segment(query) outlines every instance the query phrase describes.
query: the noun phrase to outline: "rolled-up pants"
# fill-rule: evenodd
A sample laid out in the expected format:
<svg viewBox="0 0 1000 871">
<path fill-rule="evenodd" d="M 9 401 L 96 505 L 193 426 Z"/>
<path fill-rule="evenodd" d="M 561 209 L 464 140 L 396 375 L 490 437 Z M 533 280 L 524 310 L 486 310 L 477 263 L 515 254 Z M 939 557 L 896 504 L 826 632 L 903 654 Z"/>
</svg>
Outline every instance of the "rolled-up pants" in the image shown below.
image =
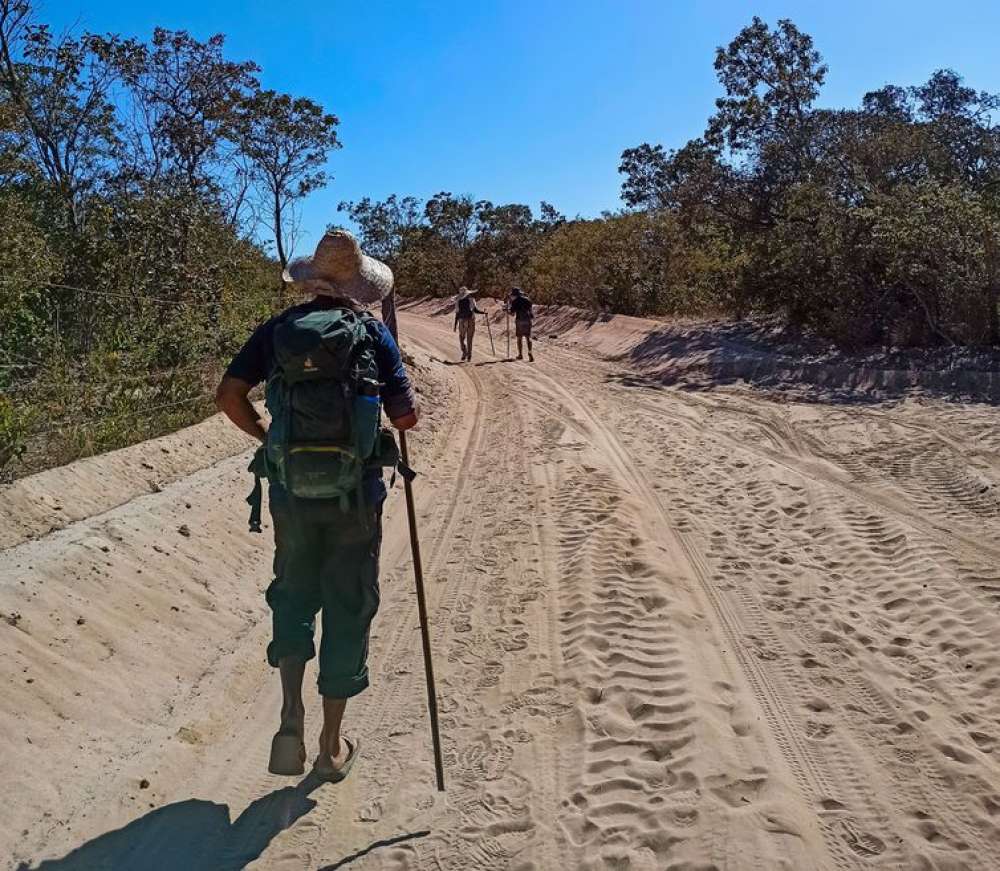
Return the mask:
<svg viewBox="0 0 1000 871">
<path fill-rule="evenodd" d="M 274 578 L 265 595 L 272 612 L 273 636 L 266 653 L 270 665 L 276 667 L 282 658 L 292 656 L 308 660 L 316 656 L 314 640 L 316 613 L 321 613 L 322 631 L 319 654 L 318 690 L 323 697 L 349 698 L 369 687 L 367 660 L 370 626 L 380 604 L 378 572 L 381 537 L 381 499 L 366 500 L 363 513 L 353 504 L 343 509 L 337 501 L 294 499 L 281 489 L 273 486 L 268 499 L 274 524 L 275 543 Z"/>
</svg>

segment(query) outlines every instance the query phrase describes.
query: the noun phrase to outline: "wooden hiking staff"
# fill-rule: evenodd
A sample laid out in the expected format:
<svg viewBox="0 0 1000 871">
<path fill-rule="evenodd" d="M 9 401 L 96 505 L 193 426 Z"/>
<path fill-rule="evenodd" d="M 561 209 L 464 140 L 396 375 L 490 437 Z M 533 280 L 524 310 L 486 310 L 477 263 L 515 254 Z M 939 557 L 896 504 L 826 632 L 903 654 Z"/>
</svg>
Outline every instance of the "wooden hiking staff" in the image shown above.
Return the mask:
<svg viewBox="0 0 1000 871">
<path fill-rule="evenodd" d="M 506 321 L 507 349 L 507 353 L 506 356 L 509 361 L 511 353 L 510 344 L 510 315 L 509 308 L 505 303 Z"/>
<path fill-rule="evenodd" d="M 404 474 L 403 479 L 416 590 L 418 611 L 421 633 L 428 702 L 436 776 L 437 790 L 444 793 L 445 787 L 436 693 L 430 637 L 415 508 L 410 477 Z M 383 320 L 398 345 L 398 329 L 395 306 L 394 290 L 382 303 Z M 398 431 L 401 458 L 404 467 L 409 467 L 406 431 Z"/>
<path fill-rule="evenodd" d="M 490 325 L 489 314 L 484 312 L 484 318 L 486 322 L 487 328 L 488 333 L 491 344 L 491 349 L 494 357 L 496 356 L 495 347 L 491 331 Z"/>
</svg>

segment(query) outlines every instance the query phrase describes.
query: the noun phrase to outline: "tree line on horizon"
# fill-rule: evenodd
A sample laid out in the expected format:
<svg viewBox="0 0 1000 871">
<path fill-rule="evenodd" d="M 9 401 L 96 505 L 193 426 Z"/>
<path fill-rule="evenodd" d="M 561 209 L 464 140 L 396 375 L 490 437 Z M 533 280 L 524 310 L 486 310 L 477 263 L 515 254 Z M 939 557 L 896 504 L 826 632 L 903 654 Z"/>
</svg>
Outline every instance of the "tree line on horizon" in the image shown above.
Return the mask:
<svg viewBox="0 0 1000 871">
<path fill-rule="evenodd" d="M 847 346 L 1000 345 L 1000 128 L 993 120 L 1000 98 L 968 87 L 955 71 L 938 70 L 921 86 L 888 85 L 866 94 L 857 108 L 831 109 L 816 105 L 828 70 L 810 37 L 786 19 L 772 28 L 756 17 L 729 44 L 716 50 L 715 69 L 723 90 L 702 136 L 673 151 L 647 142 L 624 150 L 621 159 L 623 209 L 592 219 L 567 219 L 544 202 L 537 217 L 526 204 L 500 205 L 443 192 L 424 202 L 401 196 L 341 203 L 341 208 L 360 229 L 365 244 L 394 267 L 402 293 L 448 295 L 462 283 L 497 295 L 514 283 L 526 286 L 538 302 L 581 306 L 637 315 L 771 315 Z"/>
<path fill-rule="evenodd" d="M 622 152 L 622 208 L 594 219 L 568 218 L 551 205 L 499 204 L 442 191 L 425 201 L 398 195 L 339 204 L 369 251 L 392 265 L 401 294 L 448 296 L 463 284 L 499 295 L 520 284 L 538 301 L 638 315 L 771 315 L 846 345 L 997 345 L 1000 341 L 1000 128 L 994 122 L 999 97 L 970 88 L 952 70 L 937 71 L 925 84 L 872 90 L 855 108 L 831 109 L 817 105 L 827 70 L 810 37 L 784 19 L 773 28 L 756 18 L 714 57 L 722 92 L 702 136 L 675 150 L 644 142 Z M 327 182 L 326 161 L 339 142 L 337 117 L 310 99 L 262 88 L 254 61 L 228 58 L 222 34 L 200 41 L 186 32 L 156 28 L 148 40 L 112 34 L 56 34 L 37 18 L 30 0 L 0 0 L 0 370 L 0 476 L 27 471 L 150 437 L 202 418 L 211 410 L 210 388 L 220 365 L 258 322 L 287 302 L 280 272 L 295 246 L 297 206 Z"/>
</svg>

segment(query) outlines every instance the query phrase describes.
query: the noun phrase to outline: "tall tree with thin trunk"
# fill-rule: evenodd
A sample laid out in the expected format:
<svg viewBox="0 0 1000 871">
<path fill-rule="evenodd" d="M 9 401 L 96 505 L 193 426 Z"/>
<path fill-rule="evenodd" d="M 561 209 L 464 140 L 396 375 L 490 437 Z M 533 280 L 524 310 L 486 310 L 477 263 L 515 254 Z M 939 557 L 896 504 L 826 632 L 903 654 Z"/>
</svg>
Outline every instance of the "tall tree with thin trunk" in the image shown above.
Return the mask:
<svg viewBox="0 0 1000 871">
<path fill-rule="evenodd" d="M 112 35 L 84 34 L 78 38 L 67 36 L 57 39 L 48 27 L 34 22 L 31 4 L 25 0 L 0 0 L 0 98 L 20 137 L 23 152 L 62 199 L 70 230 L 80 233 L 84 220 L 83 201 L 106 173 L 119 141 L 112 90 L 119 79 L 119 70 L 139 49 L 138 42 Z"/>
<path fill-rule="evenodd" d="M 131 64 L 123 69 L 124 77 L 132 91 L 136 111 L 130 141 L 145 175 L 153 181 L 168 179 L 191 190 L 218 191 L 226 186 L 233 167 L 227 149 L 231 142 L 238 109 L 246 97 L 256 91 L 258 66 L 253 61 L 231 61 L 223 55 L 225 37 L 218 33 L 202 43 L 186 32 L 156 28 L 151 42 Z"/>
<path fill-rule="evenodd" d="M 236 130 L 236 138 L 242 151 L 250 160 L 253 173 L 264 199 L 278 259 L 283 270 L 291 254 L 290 236 L 294 227 L 296 203 L 313 191 L 326 185 L 330 179 L 323 168 L 331 151 L 341 146 L 337 133 L 338 118 L 308 98 L 296 98 L 269 90 L 255 92 L 241 103 Z"/>
</svg>

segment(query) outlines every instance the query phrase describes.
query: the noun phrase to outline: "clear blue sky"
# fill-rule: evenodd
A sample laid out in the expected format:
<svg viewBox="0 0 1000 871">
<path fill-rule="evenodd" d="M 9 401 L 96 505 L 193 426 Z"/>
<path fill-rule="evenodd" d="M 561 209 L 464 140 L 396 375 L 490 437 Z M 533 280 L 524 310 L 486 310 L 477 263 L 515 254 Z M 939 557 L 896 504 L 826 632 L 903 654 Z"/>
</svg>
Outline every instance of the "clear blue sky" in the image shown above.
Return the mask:
<svg viewBox="0 0 1000 871">
<path fill-rule="evenodd" d="M 590 216 L 619 205 L 618 157 L 624 148 L 647 141 L 676 146 L 701 133 L 719 90 L 712 66 L 715 47 L 729 41 L 756 13 L 770 23 L 787 16 L 812 36 L 831 69 L 821 102 L 826 105 L 856 105 L 864 92 L 889 82 L 906 85 L 924 81 L 936 68 L 953 67 L 975 88 L 1000 92 L 997 35 L 1000 31 L 1000 0 L 839 0 L 747 3 L 736 0 L 561 0 L 416 2 L 412 0 L 348 2 L 234 2 L 230 0 L 144 0 L 130 5 L 114 0 L 47 0 L 39 16 L 59 28 L 70 26 L 148 37 L 155 25 L 186 30 L 201 38 L 223 31 L 231 57 L 258 61 L 265 86 L 313 98 L 338 115 L 343 146 L 329 161 L 334 182 L 305 204 L 301 253 L 336 215 L 339 200 L 406 192 L 424 198 L 442 189 L 501 202 L 551 202 L 566 214 Z"/>
</svg>

